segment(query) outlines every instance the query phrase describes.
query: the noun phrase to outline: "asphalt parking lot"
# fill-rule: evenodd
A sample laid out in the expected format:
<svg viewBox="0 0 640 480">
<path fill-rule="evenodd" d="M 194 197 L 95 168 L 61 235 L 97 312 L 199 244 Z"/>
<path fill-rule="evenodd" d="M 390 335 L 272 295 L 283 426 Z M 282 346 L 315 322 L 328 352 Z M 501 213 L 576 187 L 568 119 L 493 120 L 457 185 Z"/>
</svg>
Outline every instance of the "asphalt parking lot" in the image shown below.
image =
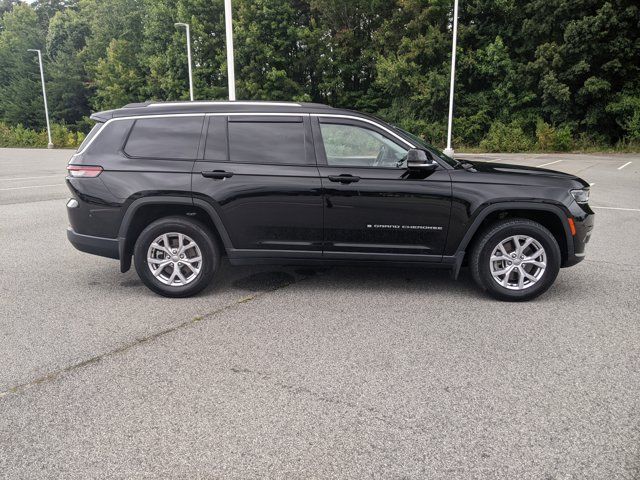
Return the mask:
<svg viewBox="0 0 640 480">
<path fill-rule="evenodd" d="M 561 271 L 554 287 L 543 297 L 525 304 L 496 303 L 477 290 L 466 270 L 456 282 L 443 272 L 411 269 L 235 267 L 225 266 L 215 285 L 193 299 L 164 299 L 149 292 L 132 271 L 120 275 L 118 262 L 79 253 L 66 240 L 64 168 L 71 151 L 0 149 L 0 244 L 3 250 L 0 284 L 0 478 L 187 478 L 604 479 L 640 479 L 640 155 L 467 155 L 482 160 L 541 166 L 577 174 L 593 184 L 591 202 L 597 214 L 595 231 L 584 263 Z"/>
</svg>

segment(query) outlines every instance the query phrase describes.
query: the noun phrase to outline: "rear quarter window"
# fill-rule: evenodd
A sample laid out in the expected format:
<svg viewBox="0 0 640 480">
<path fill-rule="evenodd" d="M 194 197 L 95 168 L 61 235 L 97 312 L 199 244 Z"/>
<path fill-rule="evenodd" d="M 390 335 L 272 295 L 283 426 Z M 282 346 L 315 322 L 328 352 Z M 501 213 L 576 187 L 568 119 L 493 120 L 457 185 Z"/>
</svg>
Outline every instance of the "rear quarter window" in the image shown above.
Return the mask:
<svg viewBox="0 0 640 480">
<path fill-rule="evenodd" d="M 124 147 L 124 152 L 131 157 L 151 159 L 162 159 L 195 160 L 197 156 L 204 116 L 192 116 L 188 117 L 169 117 L 136 119 Z"/>
<path fill-rule="evenodd" d="M 104 123 L 96 123 L 87 135 L 83 141 L 78 148 L 77 151 L 78 152 L 82 151 L 92 140 L 98 133 L 102 128 L 104 125 Z"/>
</svg>

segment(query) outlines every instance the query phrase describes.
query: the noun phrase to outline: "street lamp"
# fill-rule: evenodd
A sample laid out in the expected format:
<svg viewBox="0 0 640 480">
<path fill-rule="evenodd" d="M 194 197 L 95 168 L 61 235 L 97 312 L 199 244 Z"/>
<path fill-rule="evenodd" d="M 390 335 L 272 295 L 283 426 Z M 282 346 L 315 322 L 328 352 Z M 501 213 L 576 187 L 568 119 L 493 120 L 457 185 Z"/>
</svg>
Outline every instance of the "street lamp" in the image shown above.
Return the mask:
<svg viewBox="0 0 640 480">
<path fill-rule="evenodd" d="M 193 85 L 192 70 L 191 47 L 190 36 L 190 26 L 186 23 L 181 23 L 179 22 L 174 24 L 176 27 L 181 26 L 185 27 L 186 31 L 187 50 L 188 62 L 189 85 L 190 95 L 190 100 L 194 101 Z"/>
<path fill-rule="evenodd" d="M 49 117 L 45 84 L 42 59 L 41 50 L 37 49 L 28 49 L 28 51 L 33 52 L 37 52 L 39 63 L 40 72 L 42 87 L 46 120 L 48 140 L 47 148 L 51 149 L 53 148 L 53 144 L 51 136 Z"/>
<path fill-rule="evenodd" d="M 236 101 L 235 85 L 234 54 L 232 24 L 232 13 L 231 0 L 225 0 L 225 23 L 226 41 L 227 59 L 228 79 L 229 101 Z"/>
<path fill-rule="evenodd" d="M 458 15 L 458 0 L 454 0 L 453 32 L 453 40 L 452 53 L 451 68 L 450 91 L 448 125 L 447 142 L 447 146 L 444 152 L 447 156 L 454 157 L 454 151 L 451 146 L 452 134 L 453 107 L 454 99 L 455 72 L 456 56 L 457 33 Z"/>
</svg>

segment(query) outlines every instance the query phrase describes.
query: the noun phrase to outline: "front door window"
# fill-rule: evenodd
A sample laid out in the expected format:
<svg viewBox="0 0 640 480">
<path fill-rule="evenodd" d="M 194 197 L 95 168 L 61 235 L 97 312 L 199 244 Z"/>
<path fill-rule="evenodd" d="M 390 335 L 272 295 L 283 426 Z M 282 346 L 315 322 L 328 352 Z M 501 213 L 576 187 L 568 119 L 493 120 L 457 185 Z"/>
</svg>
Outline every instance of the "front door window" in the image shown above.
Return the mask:
<svg viewBox="0 0 640 480">
<path fill-rule="evenodd" d="M 367 167 L 390 168 L 406 168 L 406 160 L 407 150 L 373 130 L 354 125 L 321 123 L 320 126 L 328 165 L 342 167 Z"/>
</svg>

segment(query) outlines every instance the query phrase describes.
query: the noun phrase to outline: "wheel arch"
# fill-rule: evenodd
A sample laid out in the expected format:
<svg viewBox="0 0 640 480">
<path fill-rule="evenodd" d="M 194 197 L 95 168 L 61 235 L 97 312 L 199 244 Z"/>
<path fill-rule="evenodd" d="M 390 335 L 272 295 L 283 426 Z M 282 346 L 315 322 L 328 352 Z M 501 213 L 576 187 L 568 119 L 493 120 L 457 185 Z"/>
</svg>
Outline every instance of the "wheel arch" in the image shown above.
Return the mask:
<svg viewBox="0 0 640 480">
<path fill-rule="evenodd" d="M 561 251 L 563 266 L 573 250 L 573 239 L 568 221 L 571 216 L 562 206 L 548 203 L 512 202 L 506 202 L 488 205 L 477 214 L 460 243 L 456 253 L 462 261 L 469 246 L 473 245 L 482 232 L 490 225 L 496 221 L 506 218 L 525 218 L 541 224 L 553 234 L 557 241 Z"/>
<path fill-rule="evenodd" d="M 187 197 L 179 197 L 164 196 L 160 197 L 144 197 L 131 202 L 124 215 L 119 229 L 118 238 L 120 265 L 123 273 L 130 269 L 134 245 L 141 232 L 152 222 L 164 217 L 179 215 L 196 218 L 202 222 L 210 229 L 222 251 L 226 253 L 227 249 L 232 247 L 230 239 L 219 215 L 211 205 L 204 201 Z"/>
</svg>

